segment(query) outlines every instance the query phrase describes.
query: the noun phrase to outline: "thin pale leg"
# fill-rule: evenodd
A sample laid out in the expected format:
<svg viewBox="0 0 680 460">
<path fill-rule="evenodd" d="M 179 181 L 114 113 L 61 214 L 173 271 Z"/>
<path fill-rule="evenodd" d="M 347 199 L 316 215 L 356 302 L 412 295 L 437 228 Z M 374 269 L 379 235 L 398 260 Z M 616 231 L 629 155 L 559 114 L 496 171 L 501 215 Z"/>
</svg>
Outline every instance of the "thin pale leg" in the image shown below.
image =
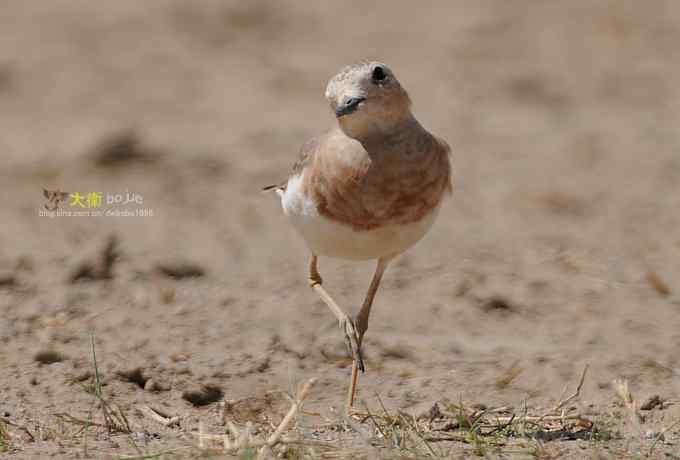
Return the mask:
<svg viewBox="0 0 680 460">
<path fill-rule="evenodd" d="M 364 371 L 364 366 L 359 344 L 359 336 L 355 327 L 354 323 L 347 313 L 342 310 L 322 286 L 322 279 L 317 268 L 317 256 L 313 254 L 310 261 L 309 270 L 309 285 L 313 288 L 334 314 L 338 320 L 341 328 L 344 332 L 348 347 L 353 357 L 353 366 L 357 366 L 360 370 Z"/>
<path fill-rule="evenodd" d="M 360 351 L 364 335 L 368 327 L 368 322 L 372 305 L 383 275 L 389 263 L 393 257 L 387 258 L 379 258 L 377 264 L 376 269 L 361 309 L 357 316 L 356 324 L 358 335 L 358 346 Z M 359 368 L 356 359 L 353 363 L 350 386 L 348 392 L 348 398 L 347 403 L 348 409 L 352 407 L 354 402 L 357 382 L 358 369 L 364 372 L 363 365 Z"/>
</svg>

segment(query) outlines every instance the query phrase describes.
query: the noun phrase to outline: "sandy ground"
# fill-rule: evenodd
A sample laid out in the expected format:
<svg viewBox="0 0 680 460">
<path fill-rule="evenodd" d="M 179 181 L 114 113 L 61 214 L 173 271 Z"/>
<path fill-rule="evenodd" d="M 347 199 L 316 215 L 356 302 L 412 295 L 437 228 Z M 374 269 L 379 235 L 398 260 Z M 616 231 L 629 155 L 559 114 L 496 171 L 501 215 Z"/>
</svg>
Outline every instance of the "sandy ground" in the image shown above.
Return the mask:
<svg viewBox="0 0 680 460">
<path fill-rule="evenodd" d="M 417 411 L 443 399 L 490 406 L 542 408 L 554 406 L 566 384 L 574 388 L 584 364 L 590 366 L 576 410 L 591 414 L 614 435 L 612 441 L 564 440 L 535 444 L 517 454 L 491 450 L 486 455 L 621 458 L 649 453 L 651 439 L 641 440 L 612 388 L 612 379 L 625 378 L 639 403 L 656 394 L 668 403 L 648 412 L 642 431 L 652 438 L 669 427 L 650 455 L 655 458 L 680 458 L 680 391 L 680 90 L 680 3 L 672 1 L 440 2 L 423 9 L 386 2 L 230 2 L 57 0 L 6 2 L 0 14 L 0 191 L 0 415 L 9 434 L 0 438 L 0 458 L 114 458 L 180 449 L 164 457 L 200 455 L 190 434 L 201 421 L 213 431 L 220 429 L 220 403 L 195 406 L 181 395 L 205 384 L 221 390 L 224 399 L 250 401 L 236 421 L 279 421 L 289 403 L 280 393 L 311 377 L 318 377 L 307 407 L 331 418 L 342 408 L 350 366 L 337 324 L 306 283 L 306 247 L 285 221 L 274 195 L 260 194 L 259 187 L 285 178 L 302 142 L 335 122 L 322 95 L 327 80 L 343 65 L 369 57 L 389 63 L 411 95 L 418 118 L 453 146 L 455 190 L 430 234 L 389 269 L 375 305 L 365 345 L 368 371 L 360 377 L 360 398 L 375 408 L 378 394 L 389 408 Z M 135 193 L 150 216 L 41 217 L 42 188 L 108 195 Z M 373 265 L 321 259 L 320 270 L 330 291 L 352 312 L 360 305 Z M 93 400 L 92 337 L 106 399 L 127 412 L 134 434 L 118 435 L 64 421 L 66 416 L 101 422 L 101 410 Z M 182 428 L 165 428 L 136 412 L 142 403 L 182 416 Z M 349 430 L 324 435 L 371 458 L 380 455 L 380 446 L 366 446 Z M 110 274 L 99 263 L 110 237 L 116 240 Z M 300 430 L 312 430 L 326 419 L 308 414 L 299 419 Z M 470 446 L 459 442 L 450 455 L 471 456 Z M 177 280 L 178 269 L 193 269 L 203 276 Z"/>
</svg>

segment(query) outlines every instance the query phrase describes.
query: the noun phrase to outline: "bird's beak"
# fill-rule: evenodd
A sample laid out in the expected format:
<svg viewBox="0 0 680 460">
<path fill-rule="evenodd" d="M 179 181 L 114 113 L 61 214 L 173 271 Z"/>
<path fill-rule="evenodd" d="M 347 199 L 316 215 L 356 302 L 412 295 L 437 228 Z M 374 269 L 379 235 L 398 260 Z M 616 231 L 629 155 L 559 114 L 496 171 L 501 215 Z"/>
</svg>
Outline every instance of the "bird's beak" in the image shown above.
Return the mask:
<svg viewBox="0 0 680 460">
<path fill-rule="evenodd" d="M 364 97 L 351 97 L 343 100 L 343 101 L 335 110 L 336 117 L 341 117 L 352 113 L 357 110 L 358 106 L 361 102 L 365 101 L 367 99 Z"/>
</svg>

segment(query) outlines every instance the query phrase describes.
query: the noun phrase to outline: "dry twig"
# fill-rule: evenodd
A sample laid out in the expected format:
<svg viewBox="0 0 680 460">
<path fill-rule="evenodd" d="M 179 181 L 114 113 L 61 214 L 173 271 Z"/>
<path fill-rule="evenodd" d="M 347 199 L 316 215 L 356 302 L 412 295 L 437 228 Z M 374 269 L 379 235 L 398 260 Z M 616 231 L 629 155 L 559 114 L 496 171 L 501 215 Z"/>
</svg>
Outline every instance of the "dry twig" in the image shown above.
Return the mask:
<svg viewBox="0 0 680 460">
<path fill-rule="evenodd" d="M 179 416 L 168 417 L 156 410 L 147 405 L 141 405 L 137 407 L 137 408 L 140 413 L 145 416 L 157 422 L 164 426 L 169 427 L 175 425 L 179 425 L 180 420 Z"/>
<path fill-rule="evenodd" d="M 269 438 L 265 446 L 259 451 L 258 460 L 265 459 L 270 452 L 271 447 L 278 443 L 282 434 L 287 428 L 290 423 L 295 416 L 301 406 L 302 402 L 306 399 L 312 387 L 316 381 L 316 379 L 312 378 L 305 383 L 288 412 L 275 431 Z"/>
<path fill-rule="evenodd" d="M 252 436 L 253 427 L 251 422 L 247 423 L 244 429 L 240 429 L 230 422 L 226 422 L 229 434 L 214 435 L 204 433 L 203 422 L 199 422 L 199 433 L 194 433 L 199 439 L 199 448 L 205 448 L 205 441 L 212 441 L 221 442 L 225 451 L 232 452 L 236 452 L 248 447 L 253 448 L 260 448 L 257 459 L 264 459 L 271 455 L 271 448 L 280 443 L 295 443 L 301 441 L 290 438 L 284 437 L 283 434 L 287 429 L 304 402 L 317 379 L 312 378 L 305 383 L 293 402 L 288 412 L 275 430 L 267 440 L 254 440 Z"/>
<path fill-rule="evenodd" d="M 557 404 L 554 408 L 547 412 L 541 417 L 539 417 L 538 422 L 539 422 L 552 414 L 559 412 L 561 416 L 561 418 L 566 420 L 564 411 L 564 407 L 572 401 L 580 397 L 580 393 L 583 386 L 589 365 L 586 364 L 583 370 L 578 384 L 576 389 L 574 393 L 564 400 L 563 398 L 567 388 L 566 385 L 559 400 Z"/>
<path fill-rule="evenodd" d="M 629 389 L 628 381 L 624 379 L 615 379 L 613 382 L 614 388 L 617 394 L 628 410 L 631 422 L 637 431 L 641 434 L 641 424 L 644 423 L 644 418 L 638 410 L 637 403 Z"/>
<path fill-rule="evenodd" d="M 35 442 L 35 438 L 34 436 L 29 430 L 26 426 L 15 423 L 11 421 L 7 418 L 2 416 L 0 416 L 0 423 L 4 423 L 8 425 L 16 428 L 24 432 L 29 438 L 31 442 Z"/>
</svg>

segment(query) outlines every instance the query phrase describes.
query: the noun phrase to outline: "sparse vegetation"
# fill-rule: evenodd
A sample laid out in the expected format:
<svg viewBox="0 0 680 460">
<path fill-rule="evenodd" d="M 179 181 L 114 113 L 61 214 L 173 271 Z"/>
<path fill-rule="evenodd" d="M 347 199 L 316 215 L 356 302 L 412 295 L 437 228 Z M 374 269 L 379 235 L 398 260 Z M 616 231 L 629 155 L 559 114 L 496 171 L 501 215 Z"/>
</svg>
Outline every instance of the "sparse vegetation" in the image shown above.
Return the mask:
<svg viewBox="0 0 680 460">
<path fill-rule="evenodd" d="M 168 427 L 194 440 L 183 447 L 150 451 L 139 445 L 140 436 L 147 433 L 136 416 L 135 421 L 105 392 L 93 335 L 90 341 L 91 372 L 83 373 L 85 377 L 71 380 L 93 399 L 90 411 L 82 418 L 63 412 L 55 413 L 52 421 L 34 425 L 35 436 L 28 428 L 14 424 L 6 418 L 0 418 L 0 452 L 19 450 L 28 442 L 52 439 L 79 444 L 86 456 L 91 442 L 104 436 L 112 440 L 122 437 L 137 454 L 117 457 L 121 459 L 186 458 L 219 456 L 223 454 L 238 454 L 239 458 L 265 459 L 275 455 L 290 459 L 351 456 L 358 458 L 371 458 L 376 449 L 385 455 L 403 458 L 446 458 L 463 453 L 478 457 L 521 455 L 537 459 L 558 459 L 565 448 L 563 443 L 578 440 L 589 444 L 594 459 L 601 455 L 601 448 L 616 446 L 621 453 L 644 452 L 639 458 L 652 458 L 679 424 L 680 420 L 667 424 L 663 430 L 644 435 L 644 419 L 626 380 L 613 381 L 614 394 L 622 403 L 630 422 L 630 431 L 627 435 L 620 432 L 617 411 L 610 414 L 593 412 L 581 413 L 574 408 L 580 399 L 588 368 L 584 369 L 573 393 L 565 398 L 567 387 L 553 408 L 542 411 L 531 409 L 524 401 L 516 408 L 510 406 L 494 407 L 443 398 L 419 415 L 397 409 L 388 409 L 378 394 L 360 410 L 354 410 L 351 415 L 323 421 L 318 414 L 301 411 L 302 404 L 310 395 L 314 381 L 307 382 L 295 396 L 291 396 L 289 412 L 275 425 L 271 424 L 272 417 L 260 411 L 252 413 L 249 421 L 237 422 L 235 409 L 246 402 L 253 403 L 253 398 L 237 401 L 223 401 L 221 414 L 214 415 L 225 427 L 223 432 L 207 433 L 202 420 L 194 427 L 182 416 L 172 416 L 146 405 L 138 406 L 137 414 L 158 426 Z M 141 389 L 138 377 L 144 374 L 138 367 L 117 374 Z M 662 405 L 661 398 L 655 395 L 646 410 Z M 506 374 L 517 376 L 518 362 L 512 364 Z M 304 420 L 303 426 L 294 422 L 301 413 Z"/>
</svg>

